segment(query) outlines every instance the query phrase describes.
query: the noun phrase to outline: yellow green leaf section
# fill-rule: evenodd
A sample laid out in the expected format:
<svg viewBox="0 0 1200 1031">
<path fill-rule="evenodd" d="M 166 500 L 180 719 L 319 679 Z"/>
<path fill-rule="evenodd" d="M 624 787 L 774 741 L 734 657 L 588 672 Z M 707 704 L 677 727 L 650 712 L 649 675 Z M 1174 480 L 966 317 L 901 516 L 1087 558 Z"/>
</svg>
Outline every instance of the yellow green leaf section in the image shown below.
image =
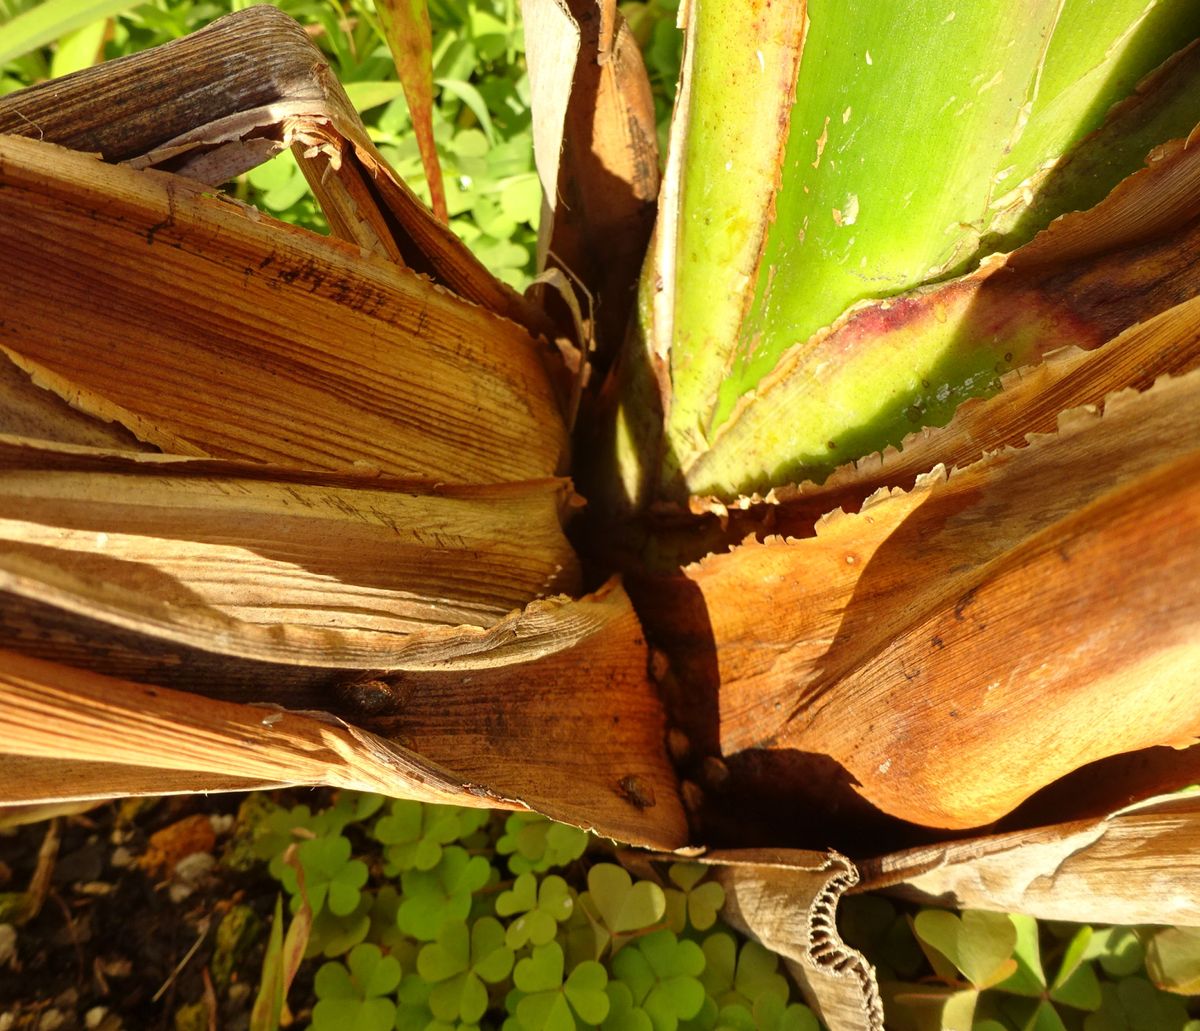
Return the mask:
<svg viewBox="0 0 1200 1031">
<path fill-rule="evenodd" d="M 816 473 L 899 440 L 937 408 L 990 387 L 1004 355 L 1026 350 L 1027 341 L 998 339 L 957 354 L 954 328 L 889 335 L 875 356 L 871 337 L 835 356 L 817 345 L 818 333 L 859 302 L 884 298 L 967 271 L 989 250 L 986 242 L 1001 233 L 1027 239 L 1103 178 L 1101 194 L 1143 163 L 1145 137 L 1114 160 L 1087 165 L 1087 181 L 1058 192 L 1062 207 L 1038 202 L 1054 168 L 1150 72 L 1200 32 L 1200 5 L 1179 0 L 1111 0 L 928 0 L 920 4 L 863 4 L 845 0 L 810 0 L 785 147 L 771 138 L 780 99 L 777 10 L 742 0 L 699 0 L 692 12 L 694 45 L 688 75 L 677 194 L 663 196 L 674 208 L 672 262 L 662 263 L 650 335 L 656 355 L 669 355 L 670 384 L 661 487 L 727 495 L 776 482 L 778 474 Z M 788 403 L 774 406 L 771 421 L 743 418 L 766 375 Z M 738 440 L 751 427 L 768 439 Z M 779 186 L 764 200 L 763 187 L 777 178 Z M 743 416 L 721 432 L 736 407 Z M 779 383 L 786 352 L 788 383 Z M 1037 223 L 1021 216 L 1036 207 Z"/>
<path fill-rule="evenodd" d="M 755 402 L 740 407 L 713 449 L 700 456 L 688 472 L 697 493 L 722 494 L 730 482 L 737 492 L 765 491 L 770 485 L 823 477 L 846 460 L 878 450 L 877 441 L 897 442 L 922 426 L 945 424 L 962 401 L 998 388 L 1000 375 L 1033 361 L 1047 338 L 1090 345 L 1087 328 L 1074 322 L 1052 303 L 1028 296 L 1020 309 L 1002 313 L 979 298 L 989 276 L 987 272 L 862 309 L 830 334 L 822 334 L 815 353 L 793 352 L 764 382 Z M 821 367 L 836 367 L 838 375 L 821 379 Z M 914 355 L 927 360 L 914 370 Z M 747 469 L 763 471 L 747 477 Z"/>
<path fill-rule="evenodd" d="M 652 271 L 668 305 L 657 305 L 654 333 L 657 353 L 670 355 L 671 381 L 695 386 L 674 391 L 668 417 L 672 435 L 686 451 L 703 450 L 713 391 L 727 372 L 728 342 L 735 339 L 759 262 L 779 182 L 780 167 L 805 26 L 804 3 L 775 0 L 694 0 L 690 11 L 685 64 L 687 80 L 674 119 L 670 150 L 683 156 L 669 164 L 661 204 L 670 211 L 660 239 L 659 259 Z"/>
</svg>

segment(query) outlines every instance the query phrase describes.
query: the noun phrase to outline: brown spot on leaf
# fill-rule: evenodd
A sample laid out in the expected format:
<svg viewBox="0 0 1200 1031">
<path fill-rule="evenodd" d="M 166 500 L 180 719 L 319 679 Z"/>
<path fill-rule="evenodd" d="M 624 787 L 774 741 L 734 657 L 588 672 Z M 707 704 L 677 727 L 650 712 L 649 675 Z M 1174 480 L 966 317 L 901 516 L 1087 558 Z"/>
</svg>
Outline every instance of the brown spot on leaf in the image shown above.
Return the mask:
<svg viewBox="0 0 1200 1031">
<path fill-rule="evenodd" d="M 630 774 L 621 779 L 618 786 L 623 797 L 640 810 L 653 807 L 656 803 L 654 788 L 648 781 L 634 774 Z"/>
</svg>

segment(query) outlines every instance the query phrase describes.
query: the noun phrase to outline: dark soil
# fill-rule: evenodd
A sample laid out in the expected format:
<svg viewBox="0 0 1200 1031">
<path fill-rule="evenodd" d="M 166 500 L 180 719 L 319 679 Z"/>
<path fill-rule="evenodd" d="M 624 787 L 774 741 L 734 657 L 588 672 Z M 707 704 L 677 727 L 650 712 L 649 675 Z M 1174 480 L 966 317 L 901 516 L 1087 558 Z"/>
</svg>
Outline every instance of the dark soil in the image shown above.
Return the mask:
<svg viewBox="0 0 1200 1031">
<path fill-rule="evenodd" d="M 187 1031 L 246 1029 L 257 989 L 268 925 L 279 887 L 262 862 L 248 862 L 243 823 L 236 818 L 245 794 L 111 801 L 82 812 L 0 831 L 0 1030 Z M 310 987 L 299 980 L 288 995 L 298 1017 Z M 310 804 L 325 805 L 310 790 L 279 793 Z M 38 912 L 30 917 L 30 894 Z"/>
</svg>

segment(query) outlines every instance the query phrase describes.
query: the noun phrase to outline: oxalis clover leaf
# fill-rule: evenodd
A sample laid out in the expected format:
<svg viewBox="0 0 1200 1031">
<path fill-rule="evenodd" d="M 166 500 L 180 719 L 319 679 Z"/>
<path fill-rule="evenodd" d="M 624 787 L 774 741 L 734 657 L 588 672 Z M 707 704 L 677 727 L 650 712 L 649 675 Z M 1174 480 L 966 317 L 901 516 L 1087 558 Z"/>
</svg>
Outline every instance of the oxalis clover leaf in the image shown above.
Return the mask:
<svg viewBox="0 0 1200 1031">
<path fill-rule="evenodd" d="M 369 892 L 362 892 L 358 904 L 349 914 L 336 915 L 327 907 L 321 910 L 313 921 L 308 944 L 305 953 L 306 959 L 322 953 L 328 959 L 345 954 L 354 946 L 367 939 L 370 931 L 370 915 L 373 905 L 373 900 Z M 383 944 L 377 939 L 372 939 L 378 944 Z"/>
<path fill-rule="evenodd" d="M 719 1025 L 735 1027 L 742 1012 L 753 1024 L 755 1007 L 767 999 L 786 1005 L 790 989 L 785 978 L 777 972 L 779 957 L 756 942 L 747 941 L 739 948 L 734 938 L 725 932 L 707 936 L 702 945 L 705 961 L 701 982 L 707 994 L 696 1022 L 700 1027 L 709 1028 Z"/>
<path fill-rule="evenodd" d="M 723 887 L 714 881 L 701 882 L 710 870 L 701 864 L 675 863 L 669 868 L 668 877 L 677 888 L 665 890 L 667 924 L 676 934 L 682 934 L 689 924 L 695 929 L 701 931 L 707 930 L 715 924 L 717 913 L 725 903 L 725 893 Z"/>
<path fill-rule="evenodd" d="M 772 994 L 755 1000 L 750 1009 L 738 1003 L 721 1009 L 714 1025 L 715 1031 L 819 1031 L 820 1025 L 815 1015 L 808 1007 L 798 1003 L 789 1003 Z"/>
<path fill-rule="evenodd" d="M 390 1031 L 396 1019 L 396 1004 L 388 996 L 397 988 L 401 977 L 400 963 L 392 956 L 383 956 L 377 945 L 360 944 L 350 952 L 347 966 L 339 962 L 326 963 L 318 970 L 314 985 L 318 1000 L 313 1012 L 312 1028 L 316 1031 Z"/>
<path fill-rule="evenodd" d="M 573 910 L 556 935 L 566 952 L 568 966 L 572 967 L 585 960 L 600 960 L 606 951 L 611 937 L 604 928 L 587 891 L 576 897 Z"/>
<path fill-rule="evenodd" d="M 333 806 L 325 811 L 332 822 L 330 829 L 343 830 L 346 825 L 353 823 L 361 823 L 367 820 L 380 810 L 386 801 L 384 797 L 377 794 L 347 790 L 340 790 Z"/>
<path fill-rule="evenodd" d="M 395 886 L 389 884 L 381 887 L 374 895 L 369 915 L 369 939 L 392 953 L 404 953 L 408 950 L 414 950 L 415 946 L 411 941 L 398 927 L 398 914 L 401 898 Z M 405 954 L 398 955 L 403 966 L 408 970 L 412 965 Z M 415 951 L 411 956 L 415 961 Z"/>
<path fill-rule="evenodd" d="M 396 1031 L 423 1031 L 435 1020 L 427 1002 L 434 986 L 418 974 L 411 973 L 404 976 L 400 983 L 397 993 L 397 1009 L 395 1023 Z"/>
<path fill-rule="evenodd" d="M 1084 1019 L 1084 1031 L 1180 1031 L 1192 1031 L 1198 1022 L 1189 1020 L 1186 1005 L 1181 997 L 1157 989 L 1143 976 L 1129 976 L 1115 983 L 1102 984 L 1102 1000 L 1099 1009 Z"/>
<path fill-rule="evenodd" d="M 278 881 L 283 879 L 283 853 L 288 845 L 297 842 L 338 835 L 348 823 L 365 820 L 383 804 L 383 797 L 371 794 L 346 791 L 340 793 L 334 805 L 313 814 L 307 805 L 299 805 L 286 809 L 264 801 L 270 810 L 257 827 L 251 849 L 254 856 L 269 860 L 269 871 Z"/>
<path fill-rule="evenodd" d="M 338 916 L 345 916 L 354 912 L 360 903 L 361 889 L 367 881 L 368 871 L 365 862 L 350 859 L 351 847 L 349 840 L 340 834 L 327 837 L 320 837 L 300 843 L 297 854 L 305 872 L 305 893 L 314 914 L 318 914 L 328 902 L 329 911 Z M 281 875 L 282 882 L 292 896 L 292 912 L 297 910 L 299 888 L 295 871 L 291 866 L 285 866 Z"/>
<path fill-rule="evenodd" d="M 299 805 L 287 810 L 269 803 L 273 807 L 255 830 L 251 851 L 256 857 L 269 860 L 269 872 L 277 880 L 283 881 L 285 865 L 282 857 L 289 844 L 317 837 L 316 821 L 308 806 Z"/>
<path fill-rule="evenodd" d="M 634 1003 L 633 994 L 629 986 L 622 982 L 613 980 L 605 987 L 610 1003 L 609 1013 L 602 1025 L 602 1031 L 653 1031 L 653 1024 L 648 1014 L 639 1006 Z"/>
<path fill-rule="evenodd" d="M 820 1025 L 816 1016 L 810 1008 L 800 1003 L 788 1003 L 771 995 L 755 1001 L 753 1012 L 756 1028 L 760 1031 L 819 1031 Z"/>
<path fill-rule="evenodd" d="M 1096 959 L 1107 975 L 1114 978 L 1124 977 L 1141 971 L 1146 958 L 1146 951 L 1141 940 L 1132 928 L 1125 927 L 1112 927 L 1093 930 L 1084 955 L 1084 959 Z"/>
<path fill-rule="evenodd" d="M 466 922 L 452 921 L 443 925 L 434 943 L 424 946 L 418 956 L 417 967 L 422 977 L 436 985 L 428 997 L 428 1005 L 434 1017 L 445 1022 L 477 1023 L 487 1009 L 489 995 L 483 982 L 496 983 L 506 979 L 513 967 L 513 952 L 505 943 L 504 927 L 494 918 L 485 917 L 475 922 L 468 933 Z"/>
<path fill-rule="evenodd" d="M 492 869 L 487 859 L 481 856 L 469 856 L 465 849 L 457 846 L 444 847 L 439 864 L 431 871 L 409 870 L 402 875 L 402 893 L 404 897 L 397 911 L 397 923 L 401 931 L 421 941 L 433 941 L 444 923 L 452 920 L 465 921 L 471 910 L 472 893 L 487 884 Z"/>
<path fill-rule="evenodd" d="M 705 956 L 699 945 L 692 941 L 679 939 L 670 929 L 662 929 L 642 938 L 613 957 L 612 968 L 615 977 L 628 986 L 635 1004 L 643 1009 L 649 1017 L 655 1031 L 676 1031 L 679 1021 L 692 1019 L 699 1013 L 706 997 L 705 989 L 698 978 L 705 968 Z"/>
<path fill-rule="evenodd" d="M 1068 942 L 1056 975 L 1048 981 L 1042 962 L 1038 923 L 1033 917 L 1013 914 L 1009 918 L 1016 929 L 1017 936 L 1013 954 L 1017 969 L 1012 975 L 995 986 L 997 991 L 1036 998 L 1040 1000 L 1031 1011 L 1049 1027 L 1062 1020 L 1043 1011 L 1054 1010 L 1052 1003 L 1058 1003 L 1078 1009 L 1092 1011 L 1097 1009 L 1101 1002 L 1100 985 L 1092 964 L 1085 962 L 1093 932 L 1089 926 L 1080 927 Z"/>
<path fill-rule="evenodd" d="M 924 964 L 924 956 L 914 937 L 909 921 L 886 899 L 871 894 L 843 898 L 838 911 L 838 924 L 841 936 L 847 945 L 857 949 L 870 957 L 880 981 L 899 981 L 917 976 Z"/>
<path fill-rule="evenodd" d="M 1184 995 L 1200 995 L 1200 928 L 1190 927 L 1173 927 L 1159 931 L 1151 938 L 1147 952 L 1146 966 L 1152 980 L 1162 989 Z"/>
<path fill-rule="evenodd" d="M 588 870 L 588 891 L 580 897 L 581 907 L 595 925 L 598 953 L 602 952 L 611 937 L 613 953 L 617 952 L 632 933 L 642 931 L 656 924 L 664 917 L 666 900 L 663 890 L 651 881 L 639 881 L 635 884 L 627 871 L 614 864 L 600 863 Z"/>
<path fill-rule="evenodd" d="M 496 843 L 497 854 L 509 856 L 508 865 L 514 875 L 531 872 L 539 873 L 564 866 L 580 857 L 587 847 L 588 837 L 582 830 L 553 822 L 537 813 L 516 813 L 507 818 L 504 833 Z"/>
<path fill-rule="evenodd" d="M 941 910 L 923 910 L 916 916 L 913 925 L 917 938 L 938 975 L 949 982 L 955 980 L 955 969 L 977 990 L 989 988 L 1005 980 L 1018 971 L 1018 964 L 1013 955 L 1017 942 L 1017 927 L 1007 914 L 967 910 L 960 916 Z"/>
<path fill-rule="evenodd" d="M 385 846 L 386 872 L 391 876 L 409 869 L 431 870 L 440 862 L 444 846 L 468 836 L 478 829 L 487 813 L 448 805 L 428 804 L 410 800 L 397 800 L 392 803 L 389 813 L 375 822 L 373 834 Z"/>
<path fill-rule="evenodd" d="M 564 982 L 564 957 L 562 949 L 556 941 L 533 947 L 531 955 L 519 961 L 514 970 L 514 984 L 521 995 L 516 1002 L 516 1019 L 523 1031 L 576 1031 L 577 1020 L 586 1025 L 600 1024 L 608 1015 L 610 1003 L 605 988 L 609 977 L 605 968 L 595 961 L 584 961 L 574 968 Z"/>
<path fill-rule="evenodd" d="M 507 927 L 507 942 L 510 948 L 517 949 L 529 943 L 536 945 L 546 944 L 556 936 L 558 923 L 568 919 L 574 910 L 574 899 L 567 882 L 557 875 L 546 876 L 539 885 L 532 872 L 518 876 L 512 889 L 501 893 L 496 902 L 496 913 L 503 917 L 522 914 Z"/>
<path fill-rule="evenodd" d="M 717 1028 L 735 1031 L 792 1027 L 808 1027 L 812 1015 L 808 1008 L 787 1001 L 790 993 L 786 979 L 779 972 L 779 957 L 754 941 L 744 942 L 741 950 L 731 934 L 711 934 L 703 941 L 704 967 L 700 980 L 707 994 L 696 1017 L 686 1021 L 685 1031 L 712 1031 Z"/>
</svg>

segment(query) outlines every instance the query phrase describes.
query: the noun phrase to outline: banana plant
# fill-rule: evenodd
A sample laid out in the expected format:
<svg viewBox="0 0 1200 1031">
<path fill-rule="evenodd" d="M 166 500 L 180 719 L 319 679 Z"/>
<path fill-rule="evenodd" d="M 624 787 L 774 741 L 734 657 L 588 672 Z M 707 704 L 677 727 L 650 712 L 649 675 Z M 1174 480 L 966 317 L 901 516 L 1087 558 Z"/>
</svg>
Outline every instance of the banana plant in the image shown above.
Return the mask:
<svg viewBox="0 0 1200 1031">
<path fill-rule="evenodd" d="M 274 7 L 252 7 L 176 42 L 0 99 L 0 535 L 0 796 L 5 802 L 329 782 L 431 801 L 536 810 L 625 841 L 669 849 L 700 843 L 830 846 L 875 851 L 1022 817 L 1050 785 L 1083 770 L 1093 810 L 1133 800 L 1106 771 L 1128 754 L 1147 756 L 1139 799 L 1197 780 L 1200 658 L 1200 151 L 1200 10 L 1186 0 L 991 0 L 868 5 L 847 0 L 694 0 L 682 9 L 683 63 L 660 187 L 651 96 L 633 35 L 612 2 L 526 0 L 524 11 L 543 213 L 540 281 L 523 297 L 496 280 L 390 169 L 307 35 Z M 331 238 L 285 226 L 221 193 L 220 184 L 290 147 L 329 219 Z M 1053 813 L 1067 821 L 1085 804 L 1071 795 Z"/>
<path fill-rule="evenodd" d="M 672 714 L 711 752 L 734 758 L 742 798 L 836 797 L 861 819 L 862 802 L 908 822 L 943 828 L 981 827 L 1005 816 L 1050 781 L 1116 754 L 1197 740 L 1196 674 L 1192 469 L 1197 438 L 1192 400 L 1162 404 L 1196 366 L 1193 166 L 1200 109 L 1191 88 L 1200 23 L 1193 5 L 1060 3 L 875 5 L 813 0 L 806 4 L 696 3 L 687 8 L 684 64 L 652 246 L 640 279 L 638 332 L 615 375 L 587 487 L 615 518 L 638 519 L 647 541 L 625 568 L 650 634 L 673 659 Z"/>
</svg>

